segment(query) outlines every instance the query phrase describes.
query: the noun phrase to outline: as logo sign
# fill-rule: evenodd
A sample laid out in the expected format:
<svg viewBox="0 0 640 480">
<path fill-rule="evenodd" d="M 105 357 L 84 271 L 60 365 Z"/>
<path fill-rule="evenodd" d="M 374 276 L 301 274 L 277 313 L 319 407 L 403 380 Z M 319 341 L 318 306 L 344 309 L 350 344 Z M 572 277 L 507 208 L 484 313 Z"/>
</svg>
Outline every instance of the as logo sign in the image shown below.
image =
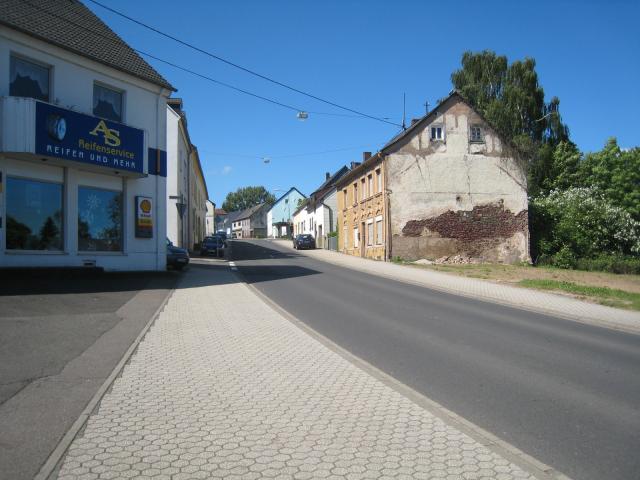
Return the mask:
<svg viewBox="0 0 640 480">
<path fill-rule="evenodd" d="M 90 132 L 90 135 L 97 136 L 101 133 L 104 138 L 104 143 L 109 146 L 116 147 L 120 146 L 121 142 L 118 130 L 108 128 L 104 120 L 101 120 L 95 128 Z"/>
</svg>

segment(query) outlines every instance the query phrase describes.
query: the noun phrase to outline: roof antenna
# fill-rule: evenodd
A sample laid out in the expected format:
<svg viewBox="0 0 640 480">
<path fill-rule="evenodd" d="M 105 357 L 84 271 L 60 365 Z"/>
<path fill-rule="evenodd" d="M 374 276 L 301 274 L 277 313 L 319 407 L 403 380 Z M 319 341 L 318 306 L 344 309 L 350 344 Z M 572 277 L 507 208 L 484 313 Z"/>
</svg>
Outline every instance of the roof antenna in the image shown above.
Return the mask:
<svg viewBox="0 0 640 480">
<path fill-rule="evenodd" d="M 406 130 L 406 93 L 403 93 L 403 112 L 402 129 L 405 130 Z"/>
</svg>

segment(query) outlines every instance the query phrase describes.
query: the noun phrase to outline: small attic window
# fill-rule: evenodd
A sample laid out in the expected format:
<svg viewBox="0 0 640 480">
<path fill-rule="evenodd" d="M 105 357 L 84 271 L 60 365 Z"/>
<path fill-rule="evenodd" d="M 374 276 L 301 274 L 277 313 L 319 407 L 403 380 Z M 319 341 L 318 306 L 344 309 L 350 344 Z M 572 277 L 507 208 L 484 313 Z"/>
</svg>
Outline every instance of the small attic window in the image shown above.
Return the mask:
<svg viewBox="0 0 640 480">
<path fill-rule="evenodd" d="M 470 129 L 470 141 L 476 143 L 480 143 L 484 142 L 482 129 L 480 125 L 472 125 Z"/>
<path fill-rule="evenodd" d="M 444 139 L 444 132 L 443 125 L 432 125 L 431 128 L 431 132 L 430 137 L 432 141 L 440 141 Z"/>
</svg>

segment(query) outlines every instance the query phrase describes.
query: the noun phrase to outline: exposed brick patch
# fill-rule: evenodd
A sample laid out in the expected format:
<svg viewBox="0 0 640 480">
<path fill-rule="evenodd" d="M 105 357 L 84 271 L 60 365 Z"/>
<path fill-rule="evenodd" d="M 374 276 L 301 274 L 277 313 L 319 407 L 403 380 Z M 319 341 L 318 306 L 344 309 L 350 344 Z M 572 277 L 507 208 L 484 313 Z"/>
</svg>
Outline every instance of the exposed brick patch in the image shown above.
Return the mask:
<svg viewBox="0 0 640 480">
<path fill-rule="evenodd" d="M 465 242 L 483 239 L 506 238 L 513 236 L 516 232 L 526 232 L 528 228 L 528 213 L 525 209 L 516 215 L 509 210 L 505 210 L 502 203 L 476 206 L 470 211 L 448 211 L 436 217 L 419 220 L 412 220 L 406 223 L 402 230 L 403 235 L 410 237 L 418 237 L 422 235 L 425 228 L 437 233 L 442 237 L 455 239 Z"/>
</svg>

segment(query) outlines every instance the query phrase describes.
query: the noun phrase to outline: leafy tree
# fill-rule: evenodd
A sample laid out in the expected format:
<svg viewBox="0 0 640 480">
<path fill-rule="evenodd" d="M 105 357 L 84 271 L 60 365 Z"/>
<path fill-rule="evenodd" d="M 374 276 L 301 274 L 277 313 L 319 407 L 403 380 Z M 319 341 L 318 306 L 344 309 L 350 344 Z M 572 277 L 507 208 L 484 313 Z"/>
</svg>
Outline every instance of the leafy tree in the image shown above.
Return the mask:
<svg viewBox="0 0 640 480">
<path fill-rule="evenodd" d="M 11 216 L 8 216 L 6 226 L 6 240 L 7 248 L 18 249 L 26 249 L 32 232 L 30 228 L 25 224 L 20 222 Z"/>
<path fill-rule="evenodd" d="M 580 165 L 580 174 L 582 183 L 587 186 L 593 186 L 599 190 L 616 205 L 618 205 L 628 211 L 636 221 L 640 221 L 640 147 L 624 150 L 619 147 L 615 138 L 611 138 L 601 151 L 587 154 Z"/>
<path fill-rule="evenodd" d="M 222 209 L 228 212 L 243 210 L 262 203 L 273 204 L 276 199 L 274 195 L 266 190 L 264 186 L 251 186 L 247 187 L 242 187 L 233 192 L 228 193 L 222 206 Z"/>
</svg>

